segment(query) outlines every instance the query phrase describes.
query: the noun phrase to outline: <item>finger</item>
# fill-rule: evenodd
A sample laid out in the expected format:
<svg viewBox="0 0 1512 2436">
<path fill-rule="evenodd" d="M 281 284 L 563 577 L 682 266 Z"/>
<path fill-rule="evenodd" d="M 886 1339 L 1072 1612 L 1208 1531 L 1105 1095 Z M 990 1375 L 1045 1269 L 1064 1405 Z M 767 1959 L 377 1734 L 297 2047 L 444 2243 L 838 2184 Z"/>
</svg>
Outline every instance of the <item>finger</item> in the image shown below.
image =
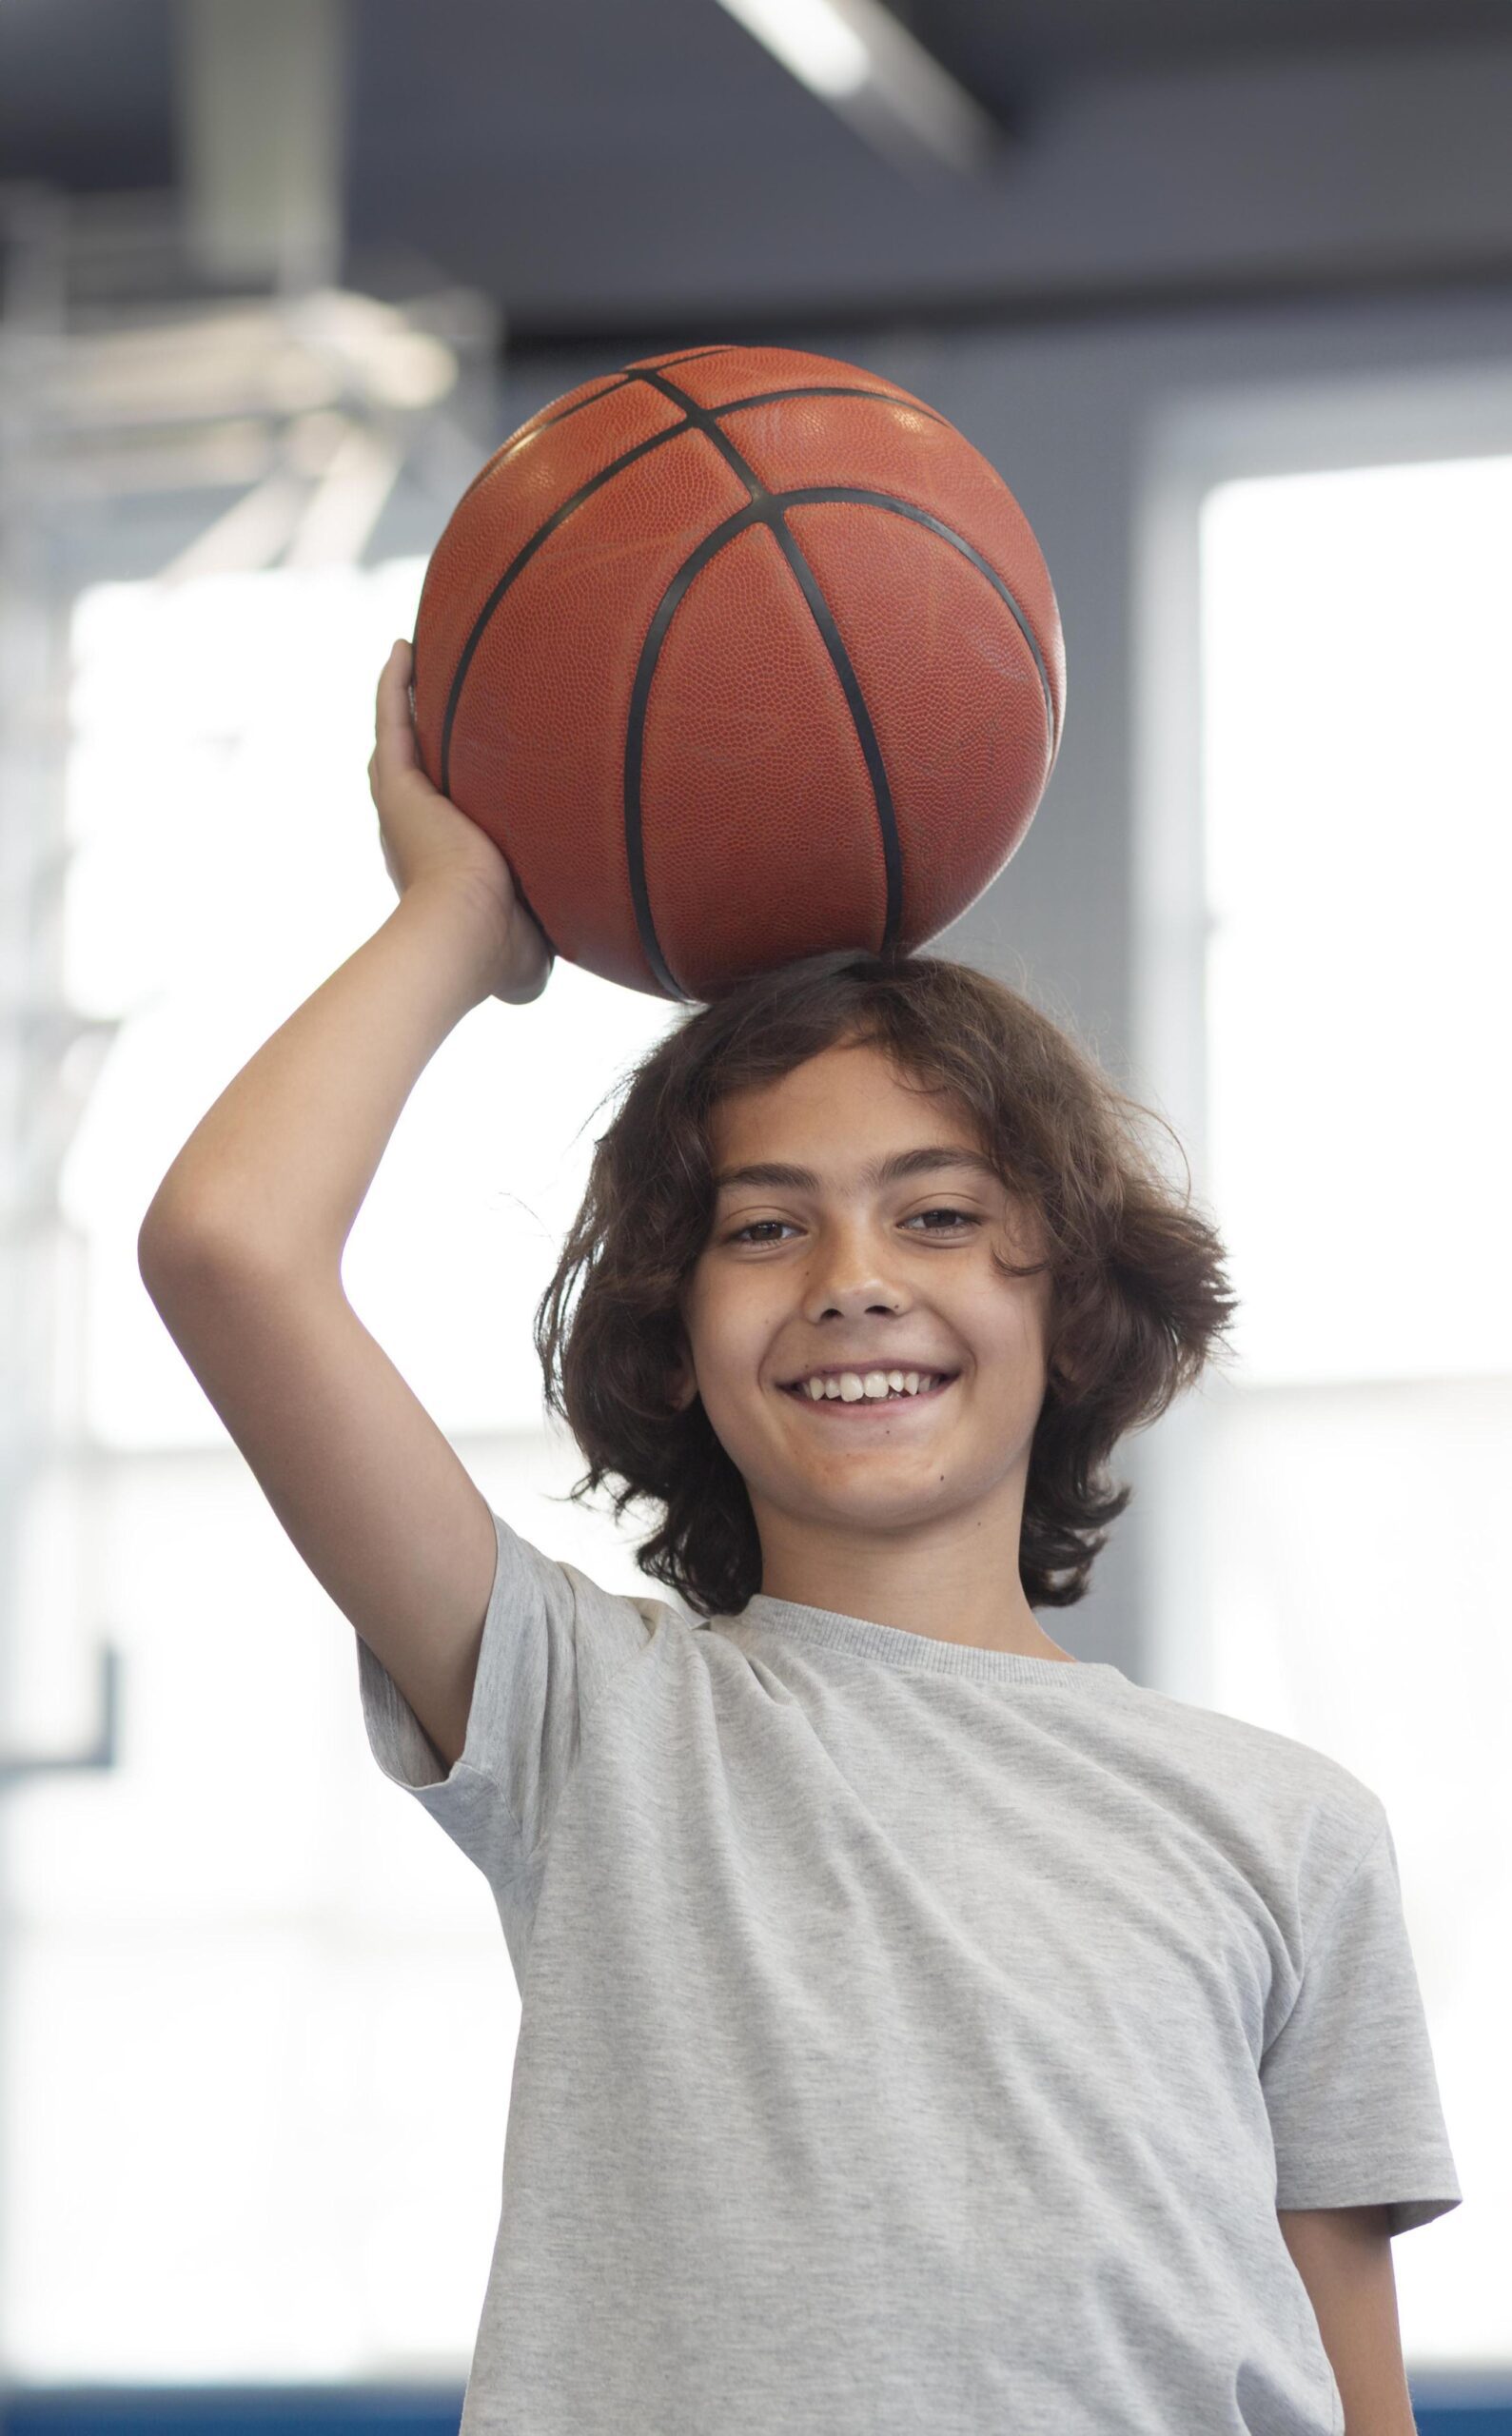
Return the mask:
<svg viewBox="0 0 1512 2436">
<path fill-rule="evenodd" d="M 382 763 L 396 767 L 411 767 L 419 763 L 408 693 L 409 644 L 396 641 L 378 679 L 375 721 L 376 748 Z"/>
</svg>

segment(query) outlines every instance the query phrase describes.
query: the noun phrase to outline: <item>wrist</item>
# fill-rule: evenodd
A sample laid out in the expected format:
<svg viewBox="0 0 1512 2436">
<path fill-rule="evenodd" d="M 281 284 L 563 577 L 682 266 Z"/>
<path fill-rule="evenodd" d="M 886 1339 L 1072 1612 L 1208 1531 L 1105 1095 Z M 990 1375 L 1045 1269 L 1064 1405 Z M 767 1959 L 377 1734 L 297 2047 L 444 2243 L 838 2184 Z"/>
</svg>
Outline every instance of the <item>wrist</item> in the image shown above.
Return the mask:
<svg viewBox="0 0 1512 2436">
<path fill-rule="evenodd" d="M 455 985 L 461 1013 L 481 1003 L 496 988 L 504 953 L 508 923 L 502 910 L 467 883 L 438 874 L 415 879 L 403 893 L 391 919 L 403 917 L 405 928 L 424 929 L 431 934 L 433 952 Z"/>
</svg>

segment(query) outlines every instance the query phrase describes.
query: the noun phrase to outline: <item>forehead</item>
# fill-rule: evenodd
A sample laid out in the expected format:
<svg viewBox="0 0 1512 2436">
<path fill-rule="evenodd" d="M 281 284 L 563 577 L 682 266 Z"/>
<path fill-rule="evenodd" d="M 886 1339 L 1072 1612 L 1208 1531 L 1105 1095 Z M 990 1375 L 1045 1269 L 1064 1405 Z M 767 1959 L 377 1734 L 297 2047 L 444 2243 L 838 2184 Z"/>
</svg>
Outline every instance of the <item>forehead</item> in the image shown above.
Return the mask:
<svg viewBox="0 0 1512 2436">
<path fill-rule="evenodd" d="M 979 1127 L 949 1091 L 920 1086 L 912 1076 L 900 1074 L 884 1052 L 869 1045 L 828 1049 L 772 1083 L 732 1093 L 716 1104 L 708 1121 L 714 1171 L 758 1159 L 799 1158 L 839 1180 L 878 1154 L 927 1143 L 984 1150 Z"/>
</svg>

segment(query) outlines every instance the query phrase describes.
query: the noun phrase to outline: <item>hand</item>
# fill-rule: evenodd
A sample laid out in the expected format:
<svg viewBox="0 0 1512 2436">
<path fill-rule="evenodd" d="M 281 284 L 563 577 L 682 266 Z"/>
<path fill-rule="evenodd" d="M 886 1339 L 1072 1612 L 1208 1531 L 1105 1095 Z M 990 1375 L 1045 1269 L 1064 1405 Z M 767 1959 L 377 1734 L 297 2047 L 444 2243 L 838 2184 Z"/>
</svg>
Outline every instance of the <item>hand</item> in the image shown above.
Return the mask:
<svg viewBox="0 0 1512 2436">
<path fill-rule="evenodd" d="M 554 958 L 538 925 L 520 904 L 508 860 L 479 825 L 430 784 L 420 765 L 409 692 L 413 662 L 411 644 L 398 640 L 377 681 L 376 744 L 367 768 L 385 865 L 400 896 L 422 882 L 455 890 L 480 910 L 497 934 L 496 977 L 490 980 L 489 994 L 514 1004 L 529 1003 L 543 992 Z"/>
</svg>

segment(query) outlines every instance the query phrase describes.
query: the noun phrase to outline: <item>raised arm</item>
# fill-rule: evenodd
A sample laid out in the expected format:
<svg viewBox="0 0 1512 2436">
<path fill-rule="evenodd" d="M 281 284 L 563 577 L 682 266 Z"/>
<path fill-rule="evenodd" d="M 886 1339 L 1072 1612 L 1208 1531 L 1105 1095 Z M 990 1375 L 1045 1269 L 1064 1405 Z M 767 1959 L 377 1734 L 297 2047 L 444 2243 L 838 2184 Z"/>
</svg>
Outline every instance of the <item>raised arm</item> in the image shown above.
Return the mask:
<svg viewBox="0 0 1512 2436">
<path fill-rule="evenodd" d="M 432 1055 L 462 1016 L 490 994 L 523 1004 L 540 993 L 550 968 L 544 940 L 516 898 L 507 863 L 488 838 L 425 782 L 415 756 L 407 692 L 408 645 L 401 645 L 379 680 L 378 743 L 370 769 L 383 849 L 401 899 L 386 922 L 284 1023 L 215 1101 L 164 1176 L 138 1232 L 139 1269 L 154 1304 L 303 1559 L 393 1677 L 448 1767 L 461 1750 L 496 1549 L 489 1507 L 444 1437 L 346 1301 L 340 1273 L 344 1244 L 405 1102 Z"/>
</svg>

